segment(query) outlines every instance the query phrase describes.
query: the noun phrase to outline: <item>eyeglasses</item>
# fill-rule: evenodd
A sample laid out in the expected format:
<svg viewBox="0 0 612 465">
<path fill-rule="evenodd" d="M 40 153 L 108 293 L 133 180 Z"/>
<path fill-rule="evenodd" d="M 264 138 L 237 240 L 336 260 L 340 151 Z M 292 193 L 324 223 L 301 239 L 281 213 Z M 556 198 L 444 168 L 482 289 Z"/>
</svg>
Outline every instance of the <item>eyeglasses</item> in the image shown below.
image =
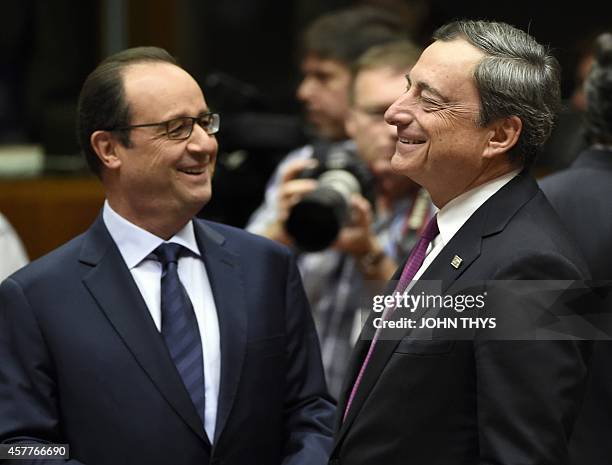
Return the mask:
<svg viewBox="0 0 612 465">
<path fill-rule="evenodd" d="M 184 116 L 175 118 L 167 121 L 126 126 L 113 128 L 108 130 L 130 130 L 135 128 L 161 126 L 165 126 L 166 137 L 172 140 L 183 140 L 187 139 L 191 136 L 195 122 L 204 129 L 207 134 L 211 135 L 219 132 L 220 122 L 220 116 L 216 113 L 207 113 L 197 117 L 192 117 Z"/>
</svg>

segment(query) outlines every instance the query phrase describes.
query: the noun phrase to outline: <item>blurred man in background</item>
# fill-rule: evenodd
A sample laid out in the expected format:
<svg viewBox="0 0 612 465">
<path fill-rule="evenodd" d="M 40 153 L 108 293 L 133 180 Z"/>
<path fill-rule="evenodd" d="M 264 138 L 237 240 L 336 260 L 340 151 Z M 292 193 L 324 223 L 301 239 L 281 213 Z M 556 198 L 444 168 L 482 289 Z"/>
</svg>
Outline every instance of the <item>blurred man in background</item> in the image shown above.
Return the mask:
<svg viewBox="0 0 612 465">
<path fill-rule="evenodd" d="M 361 304 L 362 290 L 366 280 L 387 280 L 415 243 L 419 231 L 424 227 L 432 213 L 432 205 L 426 193 L 410 180 L 392 171 L 390 161 L 397 139 L 394 129 L 384 121 L 384 111 L 405 90 L 405 76 L 418 57 L 420 49 L 409 40 L 391 42 L 370 48 L 354 65 L 349 93 L 349 109 L 345 124 L 347 134 L 353 139 L 346 145 L 357 160 L 365 165 L 371 173 L 373 195 L 369 199 L 357 193 L 350 200 L 351 217 L 330 246 L 320 251 L 300 254 L 299 264 L 307 294 L 310 300 L 321 343 L 324 365 L 330 390 L 333 395 L 339 395 L 346 367 L 346 362 L 361 324 L 358 310 Z M 288 163 L 278 190 L 276 228 L 282 231 L 287 242 L 299 249 L 300 243 L 287 233 L 285 224 L 293 208 L 322 185 L 317 179 L 297 179 L 301 171 L 308 166 L 311 160 L 294 160 Z M 317 235 L 319 231 L 313 226 L 308 234 Z"/>
<path fill-rule="evenodd" d="M 585 126 L 589 148 L 582 152 L 570 168 L 545 178 L 540 183 L 542 189 L 566 226 L 584 255 L 594 280 L 599 281 L 595 286 L 609 289 L 612 281 L 612 168 L 612 33 L 604 33 L 597 38 L 592 67 L 586 79 L 584 92 L 586 105 L 585 112 L 586 117 Z M 604 465 L 612 462 L 612 443 L 609 439 L 612 435 L 612 370 L 610 366 L 612 358 L 612 341 L 600 341 L 595 344 L 591 364 L 591 372 L 585 400 L 570 443 L 573 465 Z"/>
<path fill-rule="evenodd" d="M 387 11 L 367 6 L 358 6 L 330 12 L 323 15 L 313 21 L 304 32 L 301 45 L 301 66 L 304 77 L 297 90 L 297 97 L 304 105 L 305 114 L 313 132 L 313 142 L 290 153 L 279 164 L 267 186 L 264 202 L 252 215 L 246 228 L 250 231 L 284 243 L 290 242 L 277 220 L 277 190 L 285 173 L 287 164 L 294 160 L 307 160 L 318 155 L 323 157 L 333 150 L 352 151 L 352 143 L 347 142 L 347 136 L 345 125 L 349 110 L 349 88 L 351 80 L 351 68 L 359 56 L 370 47 L 405 37 L 403 23 Z"/>
<path fill-rule="evenodd" d="M 303 79 L 297 90 L 296 96 L 303 103 L 306 117 L 314 136 L 313 142 L 290 153 L 279 163 L 266 188 L 264 203 L 252 214 L 246 229 L 295 248 L 295 241 L 287 232 L 285 226 L 290 207 L 318 185 L 313 179 L 296 179 L 304 169 L 316 167 L 317 162 L 340 157 L 344 163 L 362 164 L 356 155 L 354 142 L 349 140 L 346 124 L 350 110 L 350 90 L 353 68 L 358 58 L 371 47 L 405 38 L 405 28 L 401 20 L 387 11 L 369 6 L 357 6 L 327 13 L 314 20 L 303 33 L 301 48 Z M 307 271 L 310 267 L 300 258 L 301 269 L 307 277 L 305 284 L 314 315 L 323 349 L 323 355 L 330 392 L 335 396 L 339 391 L 345 364 L 343 358 L 350 348 L 357 306 L 353 292 L 354 277 L 357 272 L 354 262 L 347 268 L 340 263 L 350 256 L 340 252 L 333 252 L 316 263 L 317 271 L 313 274 Z M 373 262 L 382 262 L 380 253 L 369 254 Z M 362 213 L 362 222 L 371 220 Z"/>
</svg>

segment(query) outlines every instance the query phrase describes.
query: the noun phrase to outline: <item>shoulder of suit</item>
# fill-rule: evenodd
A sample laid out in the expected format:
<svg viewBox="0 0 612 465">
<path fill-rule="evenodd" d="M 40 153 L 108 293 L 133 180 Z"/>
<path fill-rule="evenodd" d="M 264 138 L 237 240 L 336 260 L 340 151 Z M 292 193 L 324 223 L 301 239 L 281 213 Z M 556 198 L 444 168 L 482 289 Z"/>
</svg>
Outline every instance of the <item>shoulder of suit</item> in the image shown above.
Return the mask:
<svg viewBox="0 0 612 465">
<path fill-rule="evenodd" d="M 583 279 L 588 277 L 588 269 L 580 252 L 563 225 L 559 217 L 549 203 L 541 195 L 518 212 L 508 224 L 502 234 L 492 239 L 492 247 L 488 250 L 495 250 L 497 265 L 500 269 L 509 267 L 518 269 L 524 266 L 524 271 L 531 272 L 538 268 L 547 271 L 548 275 L 531 276 L 525 275 L 522 279 Z M 532 263 L 528 267 L 525 263 Z"/>
<path fill-rule="evenodd" d="M 59 279 L 60 280 L 65 280 L 67 275 L 68 266 L 77 262 L 79 257 L 83 241 L 84 234 L 81 234 L 55 249 L 40 257 L 34 260 L 13 274 L 11 278 L 23 284 L 28 283 L 35 285 L 42 280 L 43 281 Z"/>
</svg>

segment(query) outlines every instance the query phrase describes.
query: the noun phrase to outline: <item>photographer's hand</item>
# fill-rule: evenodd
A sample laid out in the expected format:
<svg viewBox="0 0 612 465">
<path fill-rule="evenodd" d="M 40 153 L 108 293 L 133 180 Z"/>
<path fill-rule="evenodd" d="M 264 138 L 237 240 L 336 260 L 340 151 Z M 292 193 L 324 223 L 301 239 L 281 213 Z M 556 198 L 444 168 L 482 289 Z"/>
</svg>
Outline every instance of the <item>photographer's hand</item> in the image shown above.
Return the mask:
<svg viewBox="0 0 612 465">
<path fill-rule="evenodd" d="M 264 236 L 290 246 L 293 245 L 293 241 L 287 233 L 285 229 L 285 223 L 289 215 L 291 208 L 306 194 L 316 189 L 318 182 L 313 179 L 296 179 L 304 169 L 316 166 L 317 161 L 313 159 L 302 159 L 293 161 L 286 166 L 278 191 L 277 206 L 277 215 L 275 220 L 268 228 L 265 232 Z"/>
<path fill-rule="evenodd" d="M 352 222 L 340 231 L 338 238 L 334 244 L 334 248 L 351 255 L 355 257 L 360 268 L 366 279 L 375 279 L 386 280 L 390 278 L 398 266 L 393 259 L 386 255 L 381 245 L 372 230 L 373 215 L 370 203 L 360 195 L 356 194 L 351 198 L 352 214 Z"/>
</svg>

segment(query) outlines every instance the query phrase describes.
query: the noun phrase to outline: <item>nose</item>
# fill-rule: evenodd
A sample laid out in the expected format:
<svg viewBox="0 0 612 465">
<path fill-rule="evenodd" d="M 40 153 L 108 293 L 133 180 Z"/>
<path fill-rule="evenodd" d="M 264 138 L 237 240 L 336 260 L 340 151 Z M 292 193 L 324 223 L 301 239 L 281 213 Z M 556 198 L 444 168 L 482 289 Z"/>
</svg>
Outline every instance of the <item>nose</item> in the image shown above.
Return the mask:
<svg viewBox="0 0 612 465">
<path fill-rule="evenodd" d="M 397 127 L 385 121 L 384 123 L 385 125 L 388 138 L 395 140 L 397 139 Z"/>
<path fill-rule="evenodd" d="M 305 76 L 298 87 L 296 93 L 297 98 L 302 102 L 306 102 L 314 95 L 315 91 L 315 84 L 313 79 L 309 76 Z"/>
<path fill-rule="evenodd" d="M 408 93 L 404 93 L 394 101 L 385 113 L 384 118 L 389 125 L 396 126 L 409 124 L 413 117 L 410 109 Z"/>
<path fill-rule="evenodd" d="M 210 135 L 198 124 L 194 124 L 192 133 L 188 140 L 187 148 L 188 152 L 208 154 L 212 156 L 216 155 L 218 148 L 218 143 L 215 135 Z"/>
</svg>

